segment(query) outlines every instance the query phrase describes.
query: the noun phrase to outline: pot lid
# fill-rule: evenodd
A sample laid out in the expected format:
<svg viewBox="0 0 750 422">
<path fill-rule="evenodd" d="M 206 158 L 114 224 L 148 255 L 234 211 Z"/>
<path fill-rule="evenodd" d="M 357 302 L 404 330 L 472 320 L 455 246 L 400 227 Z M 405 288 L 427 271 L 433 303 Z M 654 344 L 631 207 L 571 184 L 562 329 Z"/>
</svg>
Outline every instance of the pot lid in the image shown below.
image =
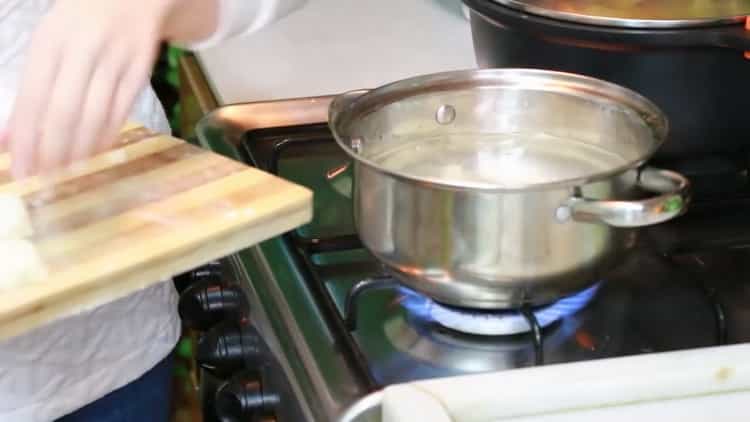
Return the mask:
<svg viewBox="0 0 750 422">
<path fill-rule="evenodd" d="M 674 28 L 719 25 L 743 22 L 750 13 L 750 0 L 493 0 L 497 3 L 533 14 L 563 20 L 589 24 L 633 28 Z"/>
</svg>

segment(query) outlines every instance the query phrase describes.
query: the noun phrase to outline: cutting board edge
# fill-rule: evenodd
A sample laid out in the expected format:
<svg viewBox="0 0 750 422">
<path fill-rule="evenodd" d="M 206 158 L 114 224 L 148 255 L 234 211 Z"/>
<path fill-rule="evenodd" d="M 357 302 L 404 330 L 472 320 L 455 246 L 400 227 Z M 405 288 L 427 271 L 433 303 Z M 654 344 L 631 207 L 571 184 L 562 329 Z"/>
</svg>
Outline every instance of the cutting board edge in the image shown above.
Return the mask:
<svg viewBox="0 0 750 422">
<path fill-rule="evenodd" d="M 238 231 L 198 247 L 178 259 L 165 257 L 158 267 L 148 270 L 131 271 L 136 274 L 124 275 L 118 282 L 92 287 L 82 292 L 76 293 L 67 298 L 58 296 L 39 301 L 48 303 L 39 303 L 23 313 L 10 316 L 11 320 L 0 320 L 0 341 L 20 335 L 62 318 L 94 308 L 119 299 L 138 291 L 160 283 L 165 278 L 161 274 L 180 274 L 192 270 L 196 266 L 187 263 L 199 261 L 205 263 L 230 255 L 251 247 L 310 222 L 313 214 L 312 205 L 285 215 L 282 220 L 277 217 L 269 224 Z M 253 234 L 254 239 L 248 246 L 247 238 Z M 143 282 L 145 278 L 158 280 L 151 282 Z M 225 243 L 223 247 L 217 247 L 217 243 Z"/>
<path fill-rule="evenodd" d="M 234 232 L 249 232 L 260 227 L 274 227 L 273 223 L 283 220 L 288 220 L 289 216 L 298 212 L 310 214 L 306 220 L 297 225 L 305 224 L 312 219 L 313 209 L 313 193 L 308 188 L 280 179 L 276 181 L 282 184 L 285 194 L 295 199 L 281 205 L 277 204 L 268 212 L 258 216 L 251 222 L 246 221 L 231 228 L 225 228 L 221 231 L 215 232 L 215 237 L 197 241 L 195 246 L 186 245 L 170 250 L 169 254 L 160 257 L 153 262 L 161 262 L 171 259 L 179 259 L 183 255 L 192 252 L 198 244 L 209 247 L 230 236 Z M 35 312 L 41 302 L 53 301 L 65 296 L 68 292 L 59 291 L 36 299 L 37 294 L 32 295 L 33 300 L 21 304 L 16 303 L 12 306 L 0 306 L 0 325 L 14 319 L 21 318 L 26 314 Z M 77 294 L 86 289 L 96 288 L 104 280 L 98 279 L 92 279 L 83 284 L 76 285 L 69 294 Z M 111 273 L 105 277 L 118 279 L 121 277 L 120 273 Z M 136 271 L 139 267 L 134 267 L 122 273 L 124 277 L 131 271 Z M 36 284 L 30 287 L 37 289 L 41 286 Z M 24 290 L 23 286 L 15 290 Z M 140 266 L 146 263 L 139 263 Z"/>
</svg>

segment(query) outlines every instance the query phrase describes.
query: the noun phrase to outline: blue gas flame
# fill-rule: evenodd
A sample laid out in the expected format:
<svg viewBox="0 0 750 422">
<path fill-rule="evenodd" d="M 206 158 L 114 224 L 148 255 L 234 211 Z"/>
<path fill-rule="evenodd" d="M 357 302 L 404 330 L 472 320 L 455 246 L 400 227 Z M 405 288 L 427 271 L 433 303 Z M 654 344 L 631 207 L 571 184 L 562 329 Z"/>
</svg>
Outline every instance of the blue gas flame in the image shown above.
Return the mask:
<svg viewBox="0 0 750 422">
<path fill-rule="evenodd" d="M 463 318 L 467 319 L 462 325 L 470 325 L 472 320 L 482 324 L 501 324 L 506 327 L 528 327 L 528 323 L 525 317 L 517 310 L 501 310 L 495 311 L 460 309 L 442 305 L 419 293 L 405 287 L 400 287 L 401 295 L 400 303 L 411 316 L 426 321 L 438 322 L 456 318 L 457 319 Z M 538 307 L 533 310 L 535 317 L 542 328 L 546 327 L 559 320 L 575 314 L 583 308 L 594 298 L 600 287 L 601 283 L 597 283 L 591 287 L 572 295 L 559 300 L 549 305 Z"/>
</svg>

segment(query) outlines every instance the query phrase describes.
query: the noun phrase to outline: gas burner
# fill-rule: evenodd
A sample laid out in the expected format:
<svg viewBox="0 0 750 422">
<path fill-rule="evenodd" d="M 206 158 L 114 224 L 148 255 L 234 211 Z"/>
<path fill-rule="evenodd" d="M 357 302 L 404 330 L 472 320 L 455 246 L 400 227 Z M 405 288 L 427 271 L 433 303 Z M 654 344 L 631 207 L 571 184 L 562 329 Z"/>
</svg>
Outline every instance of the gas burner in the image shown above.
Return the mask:
<svg viewBox="0 0 750 422">
<path fill-rule="evenodd" d="M 393 380 L 402 381 L 412 379 L 454 374 L 498 371 L 534 365 L 537 350 L 533 341 L 525 336 L 481 336 L 463 333 L 450 329 L 444 329 L 429 316 L 415 315 L 406 310 L 383 320 L 379 331 L 368 331 L 368 341 L 375 345 L 389 344 L 398 354 L 386 354 L 377 359 L 378 374 L 388 373 Z M 545 359 L 551 362 L 560 361 L 560 355 L 572 360 L 574 356 L 591 354 L 592 350 L 565 346 L 574 340 L 577 332 L 583 321 L 576 317 L 563 320 L 560 325 L 550 329 L 544 336 Z"/>
<path fill-rule="evenodd" d="M 413 291 L 404 289 L 404 299 L 402 304 L 408 311 L 427 316 L 439 324 L 449 329 L 468 334 L 488 336 L 503 336 L 514 335 L 528 332 L 532 330 L 529 320 L 521 311 L 515 310 L 488 311 L 453 307 L 441 304 Z M 533 315 L 541 328 L 545 328 L 556 321 L 576 313 L 588 304 L 593 298 L 598 290 L 601 282 L 574 295 L 562 299 L 552 304 L 532 309 Z"/>
</svg>

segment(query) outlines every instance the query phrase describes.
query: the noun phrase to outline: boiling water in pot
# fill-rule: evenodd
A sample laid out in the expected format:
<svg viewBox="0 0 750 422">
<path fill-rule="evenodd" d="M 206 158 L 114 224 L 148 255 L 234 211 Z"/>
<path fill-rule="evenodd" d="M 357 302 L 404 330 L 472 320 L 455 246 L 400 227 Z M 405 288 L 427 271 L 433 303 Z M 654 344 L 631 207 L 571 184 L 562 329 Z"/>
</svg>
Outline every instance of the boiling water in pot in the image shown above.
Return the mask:
<svg viewBox="0 0 750 422">
<path fill-rule="evenodd" d="M 561 138 L 541 133 L 482 134 L 446 134 L 385 140 L 383 144 L 390 146 L 367 158 L 386 169 L 416 177 L 447 182 L 491 186 L 510 189 L 580 178 L 611 170 L 627 163 L 623 157 L 599 146 L 567 138 Z"/>
</svg>

